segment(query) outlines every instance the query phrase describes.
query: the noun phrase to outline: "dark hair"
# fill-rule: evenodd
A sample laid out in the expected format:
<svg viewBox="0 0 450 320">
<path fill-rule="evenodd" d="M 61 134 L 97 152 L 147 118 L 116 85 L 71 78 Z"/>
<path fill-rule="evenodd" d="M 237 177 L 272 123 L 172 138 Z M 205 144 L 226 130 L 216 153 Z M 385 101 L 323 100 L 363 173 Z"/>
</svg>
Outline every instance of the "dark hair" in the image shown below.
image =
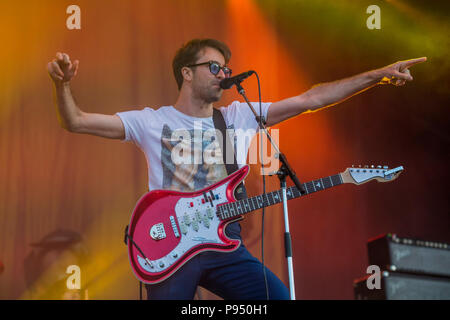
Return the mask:
<svg viewBox="0 0 450 320">
<path fill-rule="evenodd" d="M 179 89 L 180 91 L 183 81 L 183 77 L 181 73 L 182 68 L 188 65 L 193 64 L 197 61 L 198 57 L 198 53 L 202 50 L 208 47 L 214 48 L 219 51 L 223 55 L 225 59 L 225 63 L 228 63 L 231 57 L 231 52 L 228 46 L 224 43 L 218 40 L 212 39 L 194 39 L 184 44 L 180 49 L 178 49 L 173 60 L 172 64 L 174 75 Z"/>
</svg>

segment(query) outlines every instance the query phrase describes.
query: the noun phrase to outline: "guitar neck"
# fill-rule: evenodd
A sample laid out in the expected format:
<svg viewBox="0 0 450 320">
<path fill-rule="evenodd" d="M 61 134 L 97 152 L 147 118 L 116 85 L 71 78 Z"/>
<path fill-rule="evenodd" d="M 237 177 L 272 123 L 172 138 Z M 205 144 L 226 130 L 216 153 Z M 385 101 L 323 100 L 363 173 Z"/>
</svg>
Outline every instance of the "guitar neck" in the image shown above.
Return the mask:
<svg viewBox="0 0 450 320">
<path fill-rule="evenodd" d="M 266 195 L 260 195 L 224 204 L 217 207 L 217 213 L 219 218 L 223 220 L 229 219 L 238 216 L 266 207 L 281 203 L 283 200 L 282 189 L 281 189 L 264 194 Z M 330 176 L 302 184 L 303 187 L 306 193 L 303 196 L 337 186 L 344 183 L 340 174 L 335 174 L 337 175 Z M 298 188 L 294 186 L 286 188 L 286 195 L 288 200 L 300 197 L 302 195 Z"/>
</svg>

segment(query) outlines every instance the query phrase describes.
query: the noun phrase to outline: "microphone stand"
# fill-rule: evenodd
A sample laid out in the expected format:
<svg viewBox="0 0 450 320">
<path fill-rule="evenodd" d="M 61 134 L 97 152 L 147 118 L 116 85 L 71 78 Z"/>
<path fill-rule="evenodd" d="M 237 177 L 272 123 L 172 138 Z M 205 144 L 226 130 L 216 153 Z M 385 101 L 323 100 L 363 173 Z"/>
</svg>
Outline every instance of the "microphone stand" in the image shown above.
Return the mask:
<svg viewBox="0 0 450 320">
<path fill-rule="evenodd" d="M 302 195 L 306 193 L 303 186 L 297 177 L 295 172 L 289 164 L 285 155 L 281 153 L 277 145 L 272 139 L 265 126 L 266 123 L 264 117 L 260 117 L 256 112 L 246 96 L 245 91 L 241 85 L 242 80 L 235 82 L 236 87 L 239 94 L 242 95 L 248 105 L 255 116 L 255 118 L 261 130 L 262 129 L 276 152 L 275 157 L 281 161 L 282 165 L 279 170 L 275 172 L 279 179 L 282 192 L 284 220 L 285 226 L 284 242 L 285 246 L 285 253 L 287 260 L 290 295 L 291 300 L 295 300 L 295 289 L 293 268 L 292 255 L 292 250 L 291 237 L 289 227 L 289 222 L 287 201 L 286 182 L 286 176 L 290 177 Z"/>
</svg>

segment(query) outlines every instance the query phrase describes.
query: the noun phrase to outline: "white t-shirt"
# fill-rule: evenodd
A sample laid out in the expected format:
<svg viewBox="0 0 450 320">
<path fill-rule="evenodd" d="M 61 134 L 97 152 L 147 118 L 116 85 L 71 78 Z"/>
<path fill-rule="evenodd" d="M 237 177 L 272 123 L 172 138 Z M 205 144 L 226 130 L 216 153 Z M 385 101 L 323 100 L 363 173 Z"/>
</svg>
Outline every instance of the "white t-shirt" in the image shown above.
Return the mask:
<svg viewBox="0 0 450 320">
<path fill-rule="evenodd" d="M 147 161 L 149 190 L 160 189 L 168 189 L 188 192 L 201 189 L 223 179 L 227 174 L 215 129 L 212 117 L 202 118 L 192 117 L 179 111 L 172 106 L 163 106 L 156 110 L 148 107 L 143 109 L 116 113 L 123 122 L 125 130 L 125 141 L 134 142 L 144 153 Z M 238 166 L 242 167 L 246 162 L 248 150 L 252 139 L 258 128 L 254 115 L 247 104 L 235 101 L 228 106 L 219 108 L 225 120 L 227 131 L 234 128 L 234 146 Z M 267 119 L 267 114 L 270 103 L 261 103 L 262 115 Z M 259 103 L 252 103 L 255 110 L 259 115 Z"/>
</svg>

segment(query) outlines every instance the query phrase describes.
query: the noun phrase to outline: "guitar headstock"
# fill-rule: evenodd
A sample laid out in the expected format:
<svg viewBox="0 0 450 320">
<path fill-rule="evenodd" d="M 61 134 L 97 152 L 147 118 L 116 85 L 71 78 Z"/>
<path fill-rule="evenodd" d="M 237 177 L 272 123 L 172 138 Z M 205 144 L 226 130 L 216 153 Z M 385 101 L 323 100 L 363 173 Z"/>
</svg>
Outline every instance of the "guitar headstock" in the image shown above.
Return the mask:
<svg viewBox="0 0 450 320">
<path fill-rule="evenodd" d="M 376 167 L 372 165 L 367 167 L 367 165 L 363 167 L 360 166 L 358 167 L 347 168 L 341 175 L 342 179 L 344 183 L 351 183 L 359 185 L 367 182 L 372 180 L 376 180 L 379 182 L 390 182 L 396 179 L 399 175 L 404 169 L 403 166 L 401 166 L 391 169 L 386 166 L 378 166 Z"/>
</svg>

